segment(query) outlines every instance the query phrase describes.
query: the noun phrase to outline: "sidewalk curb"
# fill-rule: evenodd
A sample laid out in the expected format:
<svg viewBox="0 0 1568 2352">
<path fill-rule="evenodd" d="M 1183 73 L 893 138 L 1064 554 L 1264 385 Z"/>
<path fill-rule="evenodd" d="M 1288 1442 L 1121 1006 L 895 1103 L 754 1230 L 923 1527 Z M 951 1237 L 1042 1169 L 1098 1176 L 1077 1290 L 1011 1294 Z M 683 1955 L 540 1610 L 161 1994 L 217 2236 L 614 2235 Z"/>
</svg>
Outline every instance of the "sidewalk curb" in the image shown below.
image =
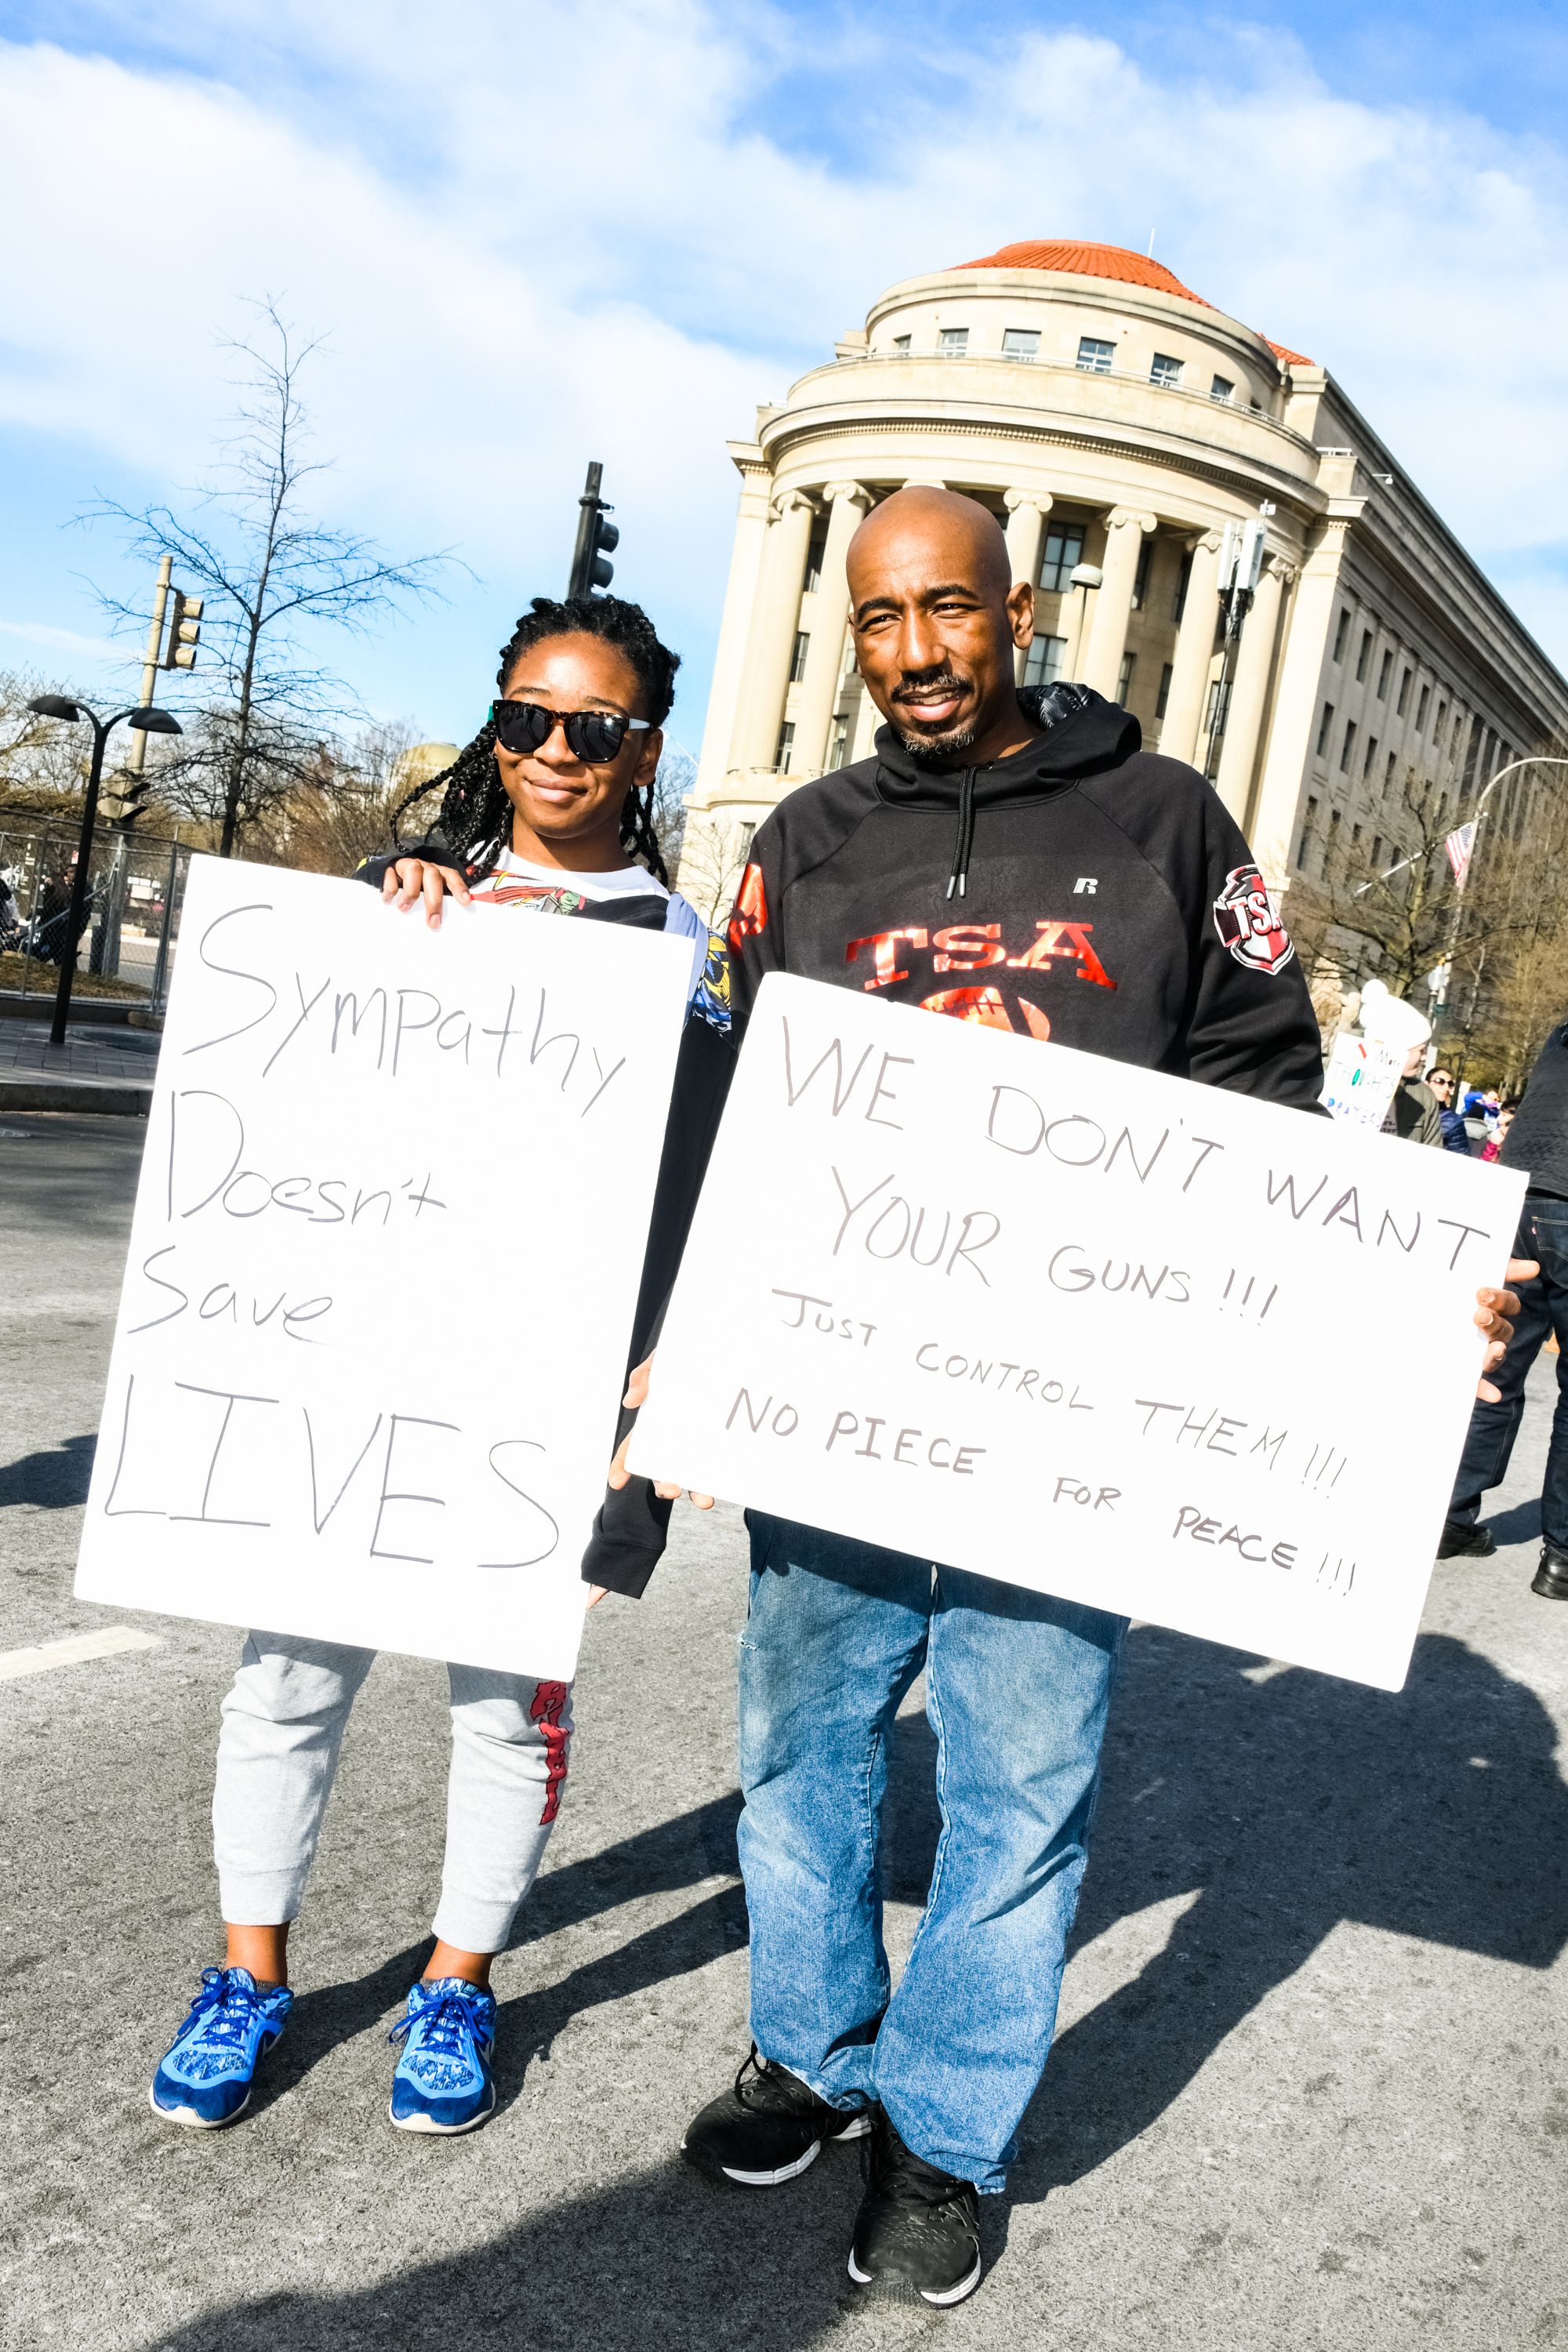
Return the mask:
<svg viewBox="0 0 1568 2352">
<path fill-rule="evenodd" d="M 58 1078 L 14 1078 L 0 1076 L 0 1118 L 8 1113 L 61 1111 L 139 1118 L 148 1117 L 153 1089 L 152 1085 L 122 1085 L 115 1082 Z"/>
</svg>

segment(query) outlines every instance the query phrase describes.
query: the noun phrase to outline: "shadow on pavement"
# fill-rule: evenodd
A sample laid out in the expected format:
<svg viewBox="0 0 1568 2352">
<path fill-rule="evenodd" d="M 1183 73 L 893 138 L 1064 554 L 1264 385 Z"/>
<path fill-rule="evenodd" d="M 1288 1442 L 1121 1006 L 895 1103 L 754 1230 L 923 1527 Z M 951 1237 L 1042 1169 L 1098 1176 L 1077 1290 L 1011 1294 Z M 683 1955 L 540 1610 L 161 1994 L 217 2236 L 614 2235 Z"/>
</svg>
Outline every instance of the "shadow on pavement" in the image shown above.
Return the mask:
<svg viewBox="0 0 1568 2352">
<path fill-rule="evenodd" d="M 1244 1663 L 1147 1627 L 1131 1636 L 1113 1726 L 1101 1815 L 1078 1924 L 1080 1942 L 1152 1904 L 1198 1890 L 1163 1949 L 1132 1981 L 1061 2035 L 1030 2117 L 1015 2195 L 1035 2200 L 1089 2171 L 1143 2131 L 1175 2100 L 1226 2037 L 1344 1920 L 1524 1967 L 1548 1969 L 1568 1943 L 1568 1889 L 1557 1863 L 1568 1840 L 1568 1790 L 1556 1769 L 1554 1725 L 1535 1696 L 1456 1638 L 1430 1634 L 1418 1639 L 1405 1690 L 1393 1695 L 1292 1668 L 1253 1681 Z"/>
<path fill-rule="evenodd" d="M 1484 1523 L 1500 1546 L 1539 1541 L 1542 1534 L 1541 1497 L 1514 1505 L 1487 1518 Z"/>
<path fill-rule="evenodd" d="M 1108 1753 L 1105 1793 L 1078 1928 L 1080 1942 L 1172 1896 L 1196 1895 L 1162 1951 L 1131 1981 L 1061 2036 L 1026 2129 L 1012 2195 L 1027 2203 L 1093 2170 L 1161 2116 L 1234 2029 L 1344 1920 L 1529 1968 L 1548 1968 L 1568 1942 L 1568 1893 L 1556 1864 L 1568 1832 L 1568 1790 L 1557 1771 L 1552 1722 L 1533 1695 L 1453 1637 L 1423 1637 L 1405 1692 L 1388 1695 L 1292 1668 L 1271 1670 L 1152 1627 L 1131 1636 Z M 832 2151 L 779 2203 L 717 2195 L 672 2159 L 528 2218 L 490 2245 L 348 2293 L 288 2292 L 205 2316 L 161 2339 L 163 2352 L 265 2352 L 476 2338 L 542 2352 L 643 2352 L 650 2334 L 691 2352 L 804 2352 L 837 2326 L 846 2304 L 842 2252 L 859 2189 L 848 2158 Z M 733 1875 L 734 1800 L 726 1798 L 541 1879 L 522 1927 L 531 1941 L 633 1896 Z M 742 1932 L 739 1889 L 732 1885 L 554 1985 L 509 2003 L 501 2046 L 516 2045 L 511 2095 L 529 2056 L 574 2013 L 701 1965 Z M 920 1900 L 937 1831 L 931 1733 L 920 1718 L 899 1726 L 885 1868 L 889 1895 Z M 379 2014 L 421 1958 L 417 1950 L 354 1987 L 319 1996 L 322 2016 Z M 984 2200 L 984 2226 L 991 2260 L 1005 2246 L 1005 2200 Z M 659 2120 L 673 2151 L 685 2114 L 675 2107 Z M 742 2053 L 713 2050 L 713 2080 Z"/>
<path fill-rule="evenodd" d="M 35 1452 L 0 1467 L 0 1509 L 19 1503 L 46 1508 L 60 1508 L 85 1503 L 88 1495 L 97 1438 L 91 1433 L 68 1438 L 58 1446 Z"/>
</svg>

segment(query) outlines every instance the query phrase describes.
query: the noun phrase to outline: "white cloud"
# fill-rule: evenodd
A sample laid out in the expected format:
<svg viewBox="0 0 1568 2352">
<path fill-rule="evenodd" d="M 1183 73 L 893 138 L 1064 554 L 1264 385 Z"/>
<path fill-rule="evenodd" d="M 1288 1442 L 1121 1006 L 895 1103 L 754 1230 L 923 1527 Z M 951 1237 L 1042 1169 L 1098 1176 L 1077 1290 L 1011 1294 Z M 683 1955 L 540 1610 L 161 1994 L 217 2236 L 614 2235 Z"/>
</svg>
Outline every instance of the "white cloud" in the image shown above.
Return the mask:
<svg viewBox="0 0 1568 2352">
<path fill-rule="evenodd" d="M 710 629 L 721 597 L 735 485 L 721 447 L 892 280 L 1033 235 L 1077 235 L 1155 248 L 1199 292 L 1330 365 L 1462 537 L 1503 572 L 1561 658 L 1568 657 L 1558 557 L 1568 541 L 1568 458 L 1554 424 L 1568 354 L 1568 173 L 1557 151 L 1500 139 L 1478 121 L 1333 99 L 1289 41 L 1215 33 L 1208 79 L 1162 86 L 1108 41 L 1026 31 L 947 57 L 925 51 L 915 95 L 876 18 L 855 26 L 865 98 L 852 149 L 806 156 L 762 130 L 785 19 L 714 15 L 693 0 L 448 0 L 448 4 L 213 0 L 184 71 L 39 46 L 0 48 L 0 131 L 12 186 L 31 190 L 28 236 L 7 237 L 0 418 L 96 446 L 107 487 L 118 465 L 179 483 L 194 476 L 230 400 L 212 328 L 240 325 L 239 297 L 270 289 L 296 320 L 332 333 L 311 395 L 342 513 L 397 544 L 458 542 L 480 571 L 531 579 L 542 526 L 575 499 L 584 456 L 603 456 L 655 607 Z M 101 8 L 105 41 L 131 15 Z"/>
<path fill-rule="evenodd" d="M 0 635 L 51 653 L 66 654 L 80 659 L 125 665 L 126 648 L 108 639 L 89 637 L 79 633 L 43 624 L 23 623 L 0 618 Z"/>
</svg>

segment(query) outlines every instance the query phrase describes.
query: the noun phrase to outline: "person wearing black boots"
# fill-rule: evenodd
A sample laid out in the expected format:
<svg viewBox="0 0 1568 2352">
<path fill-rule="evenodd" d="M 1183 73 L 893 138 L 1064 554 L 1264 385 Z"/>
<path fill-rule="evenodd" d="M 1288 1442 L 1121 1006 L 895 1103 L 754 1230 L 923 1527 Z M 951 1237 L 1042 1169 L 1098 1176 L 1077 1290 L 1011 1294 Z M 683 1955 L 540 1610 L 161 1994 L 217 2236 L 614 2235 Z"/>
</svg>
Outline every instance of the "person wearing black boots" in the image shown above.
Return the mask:
<svg viewBox="0 0 1568 2352">
<path fill-rule="evenodd" d="M 1529 1183 L 1514 1255 L 1540 1262 L 1540 1277 L 1522 1291 L 1521 1310 L 1507 1357 L 1493 1376 L 1498 1400 L 1475 1404 L 1437 1557 L 1489 1556 L 1496 1550 L 1494 1538 L 1479 1521 L 1483 1494 L 1503 1480 L 1522 1417 L 1527 1376 L 1550 1332 L 1557 1340 L 1559 1391 L 1542 1493 L 1542 1549 L 1531 1590 L 1544 1599 L 1568 1600 L 1568 1021 L 1549 1035 L 1501 1148 L 1500 1164 L 1529 1171 Z"/>
</svg>

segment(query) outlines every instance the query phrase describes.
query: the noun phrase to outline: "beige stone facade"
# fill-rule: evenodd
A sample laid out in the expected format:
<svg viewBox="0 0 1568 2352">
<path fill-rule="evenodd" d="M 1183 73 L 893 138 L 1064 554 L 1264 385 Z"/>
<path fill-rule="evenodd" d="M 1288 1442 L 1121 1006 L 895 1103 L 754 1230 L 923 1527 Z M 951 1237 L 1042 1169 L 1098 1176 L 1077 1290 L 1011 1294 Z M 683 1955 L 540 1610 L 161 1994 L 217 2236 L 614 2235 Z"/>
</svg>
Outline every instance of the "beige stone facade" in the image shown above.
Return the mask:
<svg viewBox="0 0 1568 2352">
<path fill-rule="evenodd" d="M 853 667 L 844 569 L 848 537 L 869 505 L 908 481 L 943 483 L 984 501 L 1005 527 L 1016 577 L 1037 583 L 1037 643 L 1020 674 L 1079 678 L 1126 704 L 1142 722 L 1145 742 L 1207 772 L 1278 885 L 1320 864 L 1331 844 L 1373 863 L 1411 768 L 1455 823 L 1505 760 L 1568 740 L 1568 686 L 1325 370 L 1215 310 L 1153 263 L 1113 247 L 1041 244 L 894 286 L 780 406 L 759 409 L 755 439 L 729 445 L 742 484 L 733 552 L 681 879 L 693 896 L 714 905 L 734 876 L 755 825 L 791 787 L 867 751 L 879 721 Z M 1221 566 L 1240 548 L 1258 567 L 1238 634 L 1224 630 Z"/>
</svg>

